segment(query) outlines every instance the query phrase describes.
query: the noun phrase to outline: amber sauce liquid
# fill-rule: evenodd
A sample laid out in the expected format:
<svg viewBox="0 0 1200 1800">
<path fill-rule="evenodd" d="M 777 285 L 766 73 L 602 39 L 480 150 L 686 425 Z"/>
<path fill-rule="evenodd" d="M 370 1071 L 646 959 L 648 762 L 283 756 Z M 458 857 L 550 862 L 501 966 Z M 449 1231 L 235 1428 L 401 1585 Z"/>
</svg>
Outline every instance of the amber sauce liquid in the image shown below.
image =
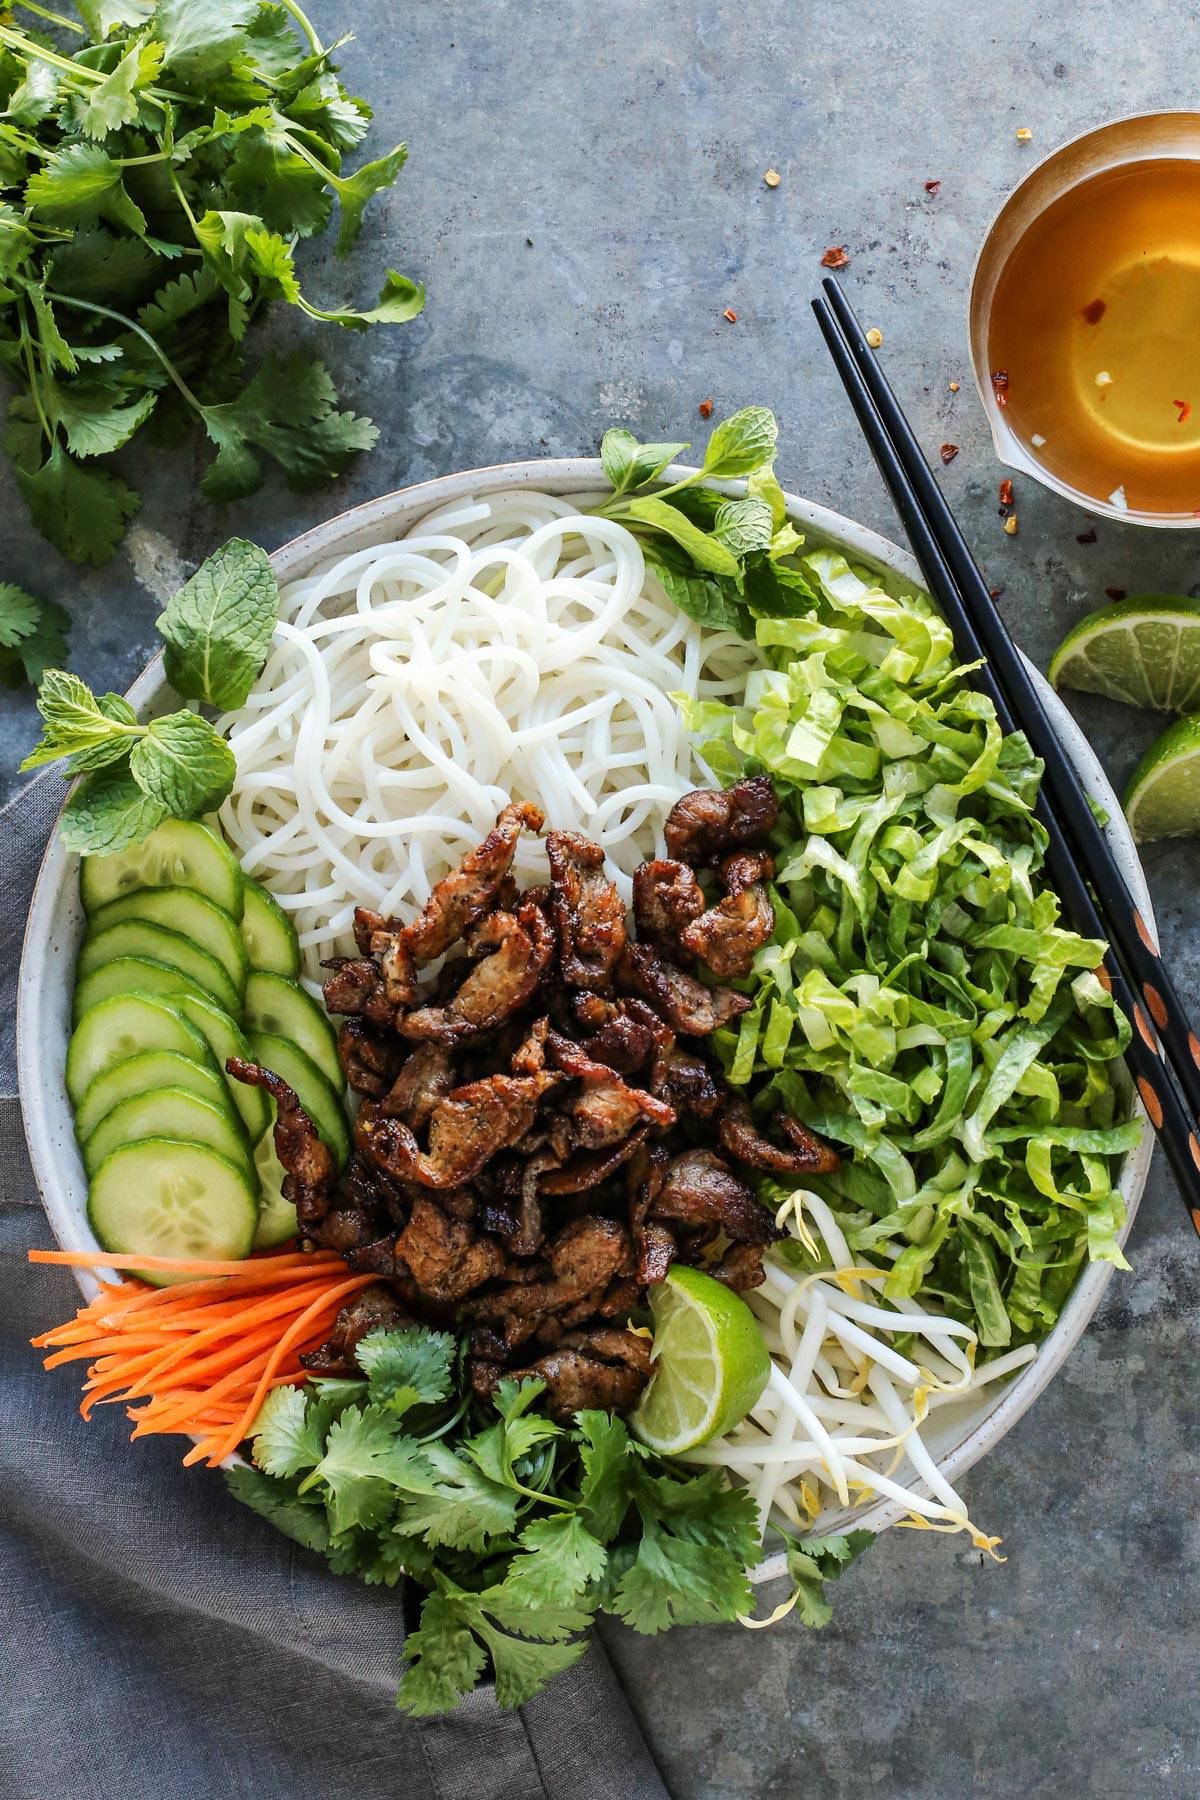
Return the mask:
<svg viewBox="0 0 1200 1800">
<path fill-rule="evenodd" d="M 1035 221 L 1005 264 L 996 290 L 989 330 L 989 361 L 998 398 L 1003 397 L 1008 422 L 1036 461 L 1081 494 L 1104 502 L 1121 491 L 1131 513 L 1192 516 L 1200 512 L 1200 161 L 1164 159 L 1141 162 L 1092 177 L 1060 197 Z"/>
</svg>

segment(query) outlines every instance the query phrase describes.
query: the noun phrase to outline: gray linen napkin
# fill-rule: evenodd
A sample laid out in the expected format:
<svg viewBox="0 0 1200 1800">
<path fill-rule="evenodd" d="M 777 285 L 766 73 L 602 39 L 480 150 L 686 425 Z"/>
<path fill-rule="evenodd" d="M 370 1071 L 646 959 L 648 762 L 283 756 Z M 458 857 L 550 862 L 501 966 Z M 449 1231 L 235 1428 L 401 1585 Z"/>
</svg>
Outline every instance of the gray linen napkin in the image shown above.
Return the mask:
<svg viewBox="0 0 1200 1800">
<path fill-rule="evenodd" d="M 113 1800 L 132 1793 L 158 1800 L 282 1800 L 429 1796 L 436 1800 L 665 1800 L 666 1792 L 600 1645 L 520 1713 L 501 1713 L 490 1691 L 479 1690 L 446 1719 L 415 1722 L 396 1712 L 393 1701 L 404 1629 L 399 1595 L 343 1579 L 229 1498 L 219 1475 L 180 1467 L 178 1446 L 153 1440 L 130 1444 L 123 1411 L 105 1407 L 87 1425 L 78 1417 L 78 1369 L 44 1373 L 28 1337 L 71 1315 L 79 1294 L 67 1272 L 28 1265 L 25 1251 L 52 1242 L 30 1172 L 15 1093 L 15 989 L 23 929 L 37 866 L 63 790 L 53 771 L 30 784 L 0 815 L 0 1392 L 4 1398 L 0 1455 L 0 1800 Z"/>
</svg>

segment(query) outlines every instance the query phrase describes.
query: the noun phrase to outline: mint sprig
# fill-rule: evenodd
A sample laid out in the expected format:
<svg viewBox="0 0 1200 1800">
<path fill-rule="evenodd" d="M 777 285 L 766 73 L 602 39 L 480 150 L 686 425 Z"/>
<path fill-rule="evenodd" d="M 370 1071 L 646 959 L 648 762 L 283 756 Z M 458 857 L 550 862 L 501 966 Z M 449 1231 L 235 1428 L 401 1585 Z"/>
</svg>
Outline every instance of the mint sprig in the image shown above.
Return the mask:
<svg viewBox="0 0 1200 1800">
<path fill-rule="evenodd" d="M 44 671 L 36 700 L 44 724 L 41 738 L 21 766 L 30 769 L 65 759 L 67 776 L 83 776 L 64 810 L 60 828 L 67 847 L 82 854 L 108 854 L 144 837 L 168 817 L 192 820 L 216 808 L 230 791 L 237 768 L 232 751 L 214 726 L 202 714 L 186 708 L 142 722 L 119 694 L 95 695 L 79 676 L 57 667 Z M 242 705 L 266 658 L 277 613 L 278 589 L 268 558 L 258 546 L 235 537 L 213 554 L 165 607 L 157 626 L 166 641 L 166 667 L 171 683 L 182 697 L 229 710 Z"/>
</svg>

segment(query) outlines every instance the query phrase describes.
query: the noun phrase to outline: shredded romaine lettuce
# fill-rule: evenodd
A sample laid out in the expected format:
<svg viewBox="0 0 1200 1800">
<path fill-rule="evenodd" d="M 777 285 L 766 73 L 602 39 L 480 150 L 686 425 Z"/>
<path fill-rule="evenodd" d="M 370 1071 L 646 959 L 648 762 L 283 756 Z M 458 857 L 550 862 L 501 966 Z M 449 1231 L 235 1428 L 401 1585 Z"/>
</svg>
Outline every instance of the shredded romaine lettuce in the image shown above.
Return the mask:
<svg viewBox="0 0 1200 1800">
<path fill-rule="evenodd" d="M 855 1152 L 838 1173 L 812 1183 L 830 1204 L 851 1247 L 891 1261 L 890 1293 L 935 1295 L 993 1348 L 1040 1338 L 1054 1323 L 1086 1256 L 1127 1266 L 1117 1241 L 1125 1217 L 1116 1170 L 1141 1129 L 1124 1114 L 1113 1066 L 1129 1036 L 1096 972 L 1105 946 L 1071 931 L 1041 873 L 1046 834 L 1033 813 L 1041 770 L 1022 735 L 1003 736 L 989 699 L 968 685 L 969 670 L 955 665 L 951 632 L 922 593 L 896 597 L 834 550 L 818 549 L 777 571 L 786 617 L 752 604 L 766 665 L 749 683 L 742 707 L 681 701 L 706 763 L 724 780 L 764 771 L 774 778 L 782 803 L 774 940 L 755 958 L 751 1009 L 716 1042 L 731 1082 L 754 1085 L 759 1103 L 781 1102 L 824 1137 Z"/>
</svg>

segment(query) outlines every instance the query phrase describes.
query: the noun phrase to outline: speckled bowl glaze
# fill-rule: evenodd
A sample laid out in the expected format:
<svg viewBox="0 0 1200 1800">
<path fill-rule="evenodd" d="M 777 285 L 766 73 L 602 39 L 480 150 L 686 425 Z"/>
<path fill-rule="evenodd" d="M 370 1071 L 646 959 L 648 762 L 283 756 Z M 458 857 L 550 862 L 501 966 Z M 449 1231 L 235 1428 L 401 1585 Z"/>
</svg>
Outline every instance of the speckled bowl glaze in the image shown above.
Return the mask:
<svg viewBox="0 0 1200 1800">
<path fill-rule="evenodd" d="M 72 1114 L 64 1083 L 65 1052 L 69 1035 L 73 971 L 83 920 L 78 894 L 77 858 L 65 851 L 56 832 L 46 849 L 31 905 L 20 972 L 17 1026 L 18 1067 L 24 1119 L 34 1173 L 54 1234 L 65 1248 L 95 1247 L 86 1219 L 86 1181 L 72 1129 Z M 401 536 L 429 510 L 467 495 L 525 486 L 564 496 L 595 492 L 605 485 L 596 459 L 562 459 L 509 464 L 444 477 L 387 495 L 329 520 L 282 547 L 271 560 L 281 583 L 300 577 L 329 558 Z M 939 1410 L 923 1434 L 947 1479 L 956 1480 L 1000 1440 L 1055 1375 L 1090 1320 L 1113 1270 L 1109 1264 L 1088 1265 L 1036 1360 L 1009 1381 L 969 1402 Z M 873 569 L 894 593 L 921 585 L 915 561 L 893 543 L 824 507 L 788 495 L 789 514 L 811 543 L 829 542 Z M 1109 813 L 1108 835 L 1123 875 L 1146 919 L 1153 923 L 1150 897 L 1121 809 L 1091 748 L 1062 704 L 1036 674 L 1041 697 L 1089 792 Z M 1145 1184 L 1153 1144 L 1149 1132 L 1124 1161 L 1120 1184 L 1131 1224 Z M 168 699 L 161 658 L 152 660 L 127 696 L 141 715 L 149 715 Z M 851 1513 L 827 1514 L 820 1527 L 839 1530 L 851 1521 L 878 1530 L 894 1522 L 904 1509 L 893 1503 L 883 1503 Z M 782 1556 L 764 1559 L 756 1578 L 765 1582 L 784 1572 Z M 95 1292 L 90 1276 L 80 1273 L 84 1292 Z"/>
</svg>

